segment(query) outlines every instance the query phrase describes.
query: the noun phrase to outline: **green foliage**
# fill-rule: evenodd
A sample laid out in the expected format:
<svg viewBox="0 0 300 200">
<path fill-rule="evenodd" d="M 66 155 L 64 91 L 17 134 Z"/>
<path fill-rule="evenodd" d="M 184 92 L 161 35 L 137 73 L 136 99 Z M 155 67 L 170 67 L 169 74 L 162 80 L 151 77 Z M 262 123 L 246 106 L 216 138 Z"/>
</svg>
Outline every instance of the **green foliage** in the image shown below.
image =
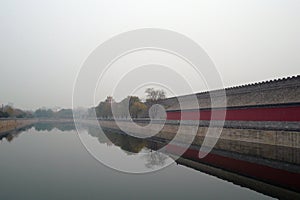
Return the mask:
<svg viewBox="0 0 300 200">
<path fill-rule="evenodd" d="M 67 119 L 69 118 L 73 118 L 73 114 L 72 109 L 62 109 L 58 111 L 59 112 L 54 113 L 54 117 L 59 118 Z"/>
<path fill-rule="evenodd" d="M 10 106 L 6 106 L 5 108 L 5 112 L 8 113 L 9 116 L 14 116 L 14 109 Z"/>
<path fill-rule="evenodd" d="M 95 109 L 97 117 L 107 118 L 111 118 L 112 116 L 111 104 L 109 102 L 105 101 L 106 102 L 100 102 L 100 103 Z"/>
<path fill-rule="evenodd" d="M 0 118 L 8 118 L 9 116 L 10 115 L 6 112 L 0 111 Z"/>
<path fill-rule="evenodd" d="M 0 112 L 0 118 L 32 118 L 33 116 L 32 112 L 28 111 L 24 111 L 20 109 L 12 108 L 14 107 L 10 106 L 6 105 L 8 106 L 3 107 L 1 111 Z"/>
<path fill-rule="evenodd" d="M 54 112 L 50 109 L 40 109 L 36 110 L 34 114 L 36 116 L 34 117 L 41 118 L 52 118 L 54 116 Z"/>
<path fill-rule="evenodd" d="M 65 119 L 69 119 L 73 118 L 73 114 L 72 109 L 62 109 L 57 112 L 55 112 L 50 109 L 39 109 L 34 112 L 34 116 L 38 118 L 56 118 Z"/>
<path fill-rule="evenodd" d="M 114 101 L 111 97 L 107 97 L 107 98 L 104 102 L 100 102 L 98 106 L 95 108 L 96 114 L 98 118 L 111 118 L 113 117 L 112 108 L 115 112 L 114 113 L 114 117 L 119 118 L 128 118 L 130 114 L 131 118 L 137 118 L 143 112 L 147 110 L 147 106 L 136 96 L 128 96 L 120 102 L 118 103 Z"/>
<path fill-rule="evenodd" d="M 134 102 L 130 108 L 130 113 L 133 118 L 137 118 L 139 117 L 139 113 L 140 114 L 147 110 L 147 106 L 144 103 L 140 102 Z"/>
</svg>

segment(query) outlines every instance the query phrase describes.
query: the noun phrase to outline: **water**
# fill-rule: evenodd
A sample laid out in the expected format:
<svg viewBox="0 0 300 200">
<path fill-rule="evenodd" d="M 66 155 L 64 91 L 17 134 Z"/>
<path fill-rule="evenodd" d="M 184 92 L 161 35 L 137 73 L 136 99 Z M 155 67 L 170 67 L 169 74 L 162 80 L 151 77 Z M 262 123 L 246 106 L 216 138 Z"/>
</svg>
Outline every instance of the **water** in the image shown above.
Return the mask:
<svg viewBox="0 0 300 200">
<path fill-rule="evenodd" d="M 269 199 L 271 198 L 260 193 L 204 173 L 182 165 L 173 164 L 161 170 L 152 173 L 135 175 L 123 173 L 111 169 L 101 164 L 90 155 L 81 143 L 77 134 L 73 126 L 61 126 L 57 128 L 43 124 L 36 126 L 18 133 L 12 133 L 0 141 L 0 199 L 82 199 Z M 99 142 L 99 144 L 108 151 L 117 152 L 110 155 L 120 155 L 130 157 L 134 156 L 137 161 L 143 158 L 138 154 L 131 155 L 125 153 L 120 146 L 112 144 L 109 145 Z M 87 133 L 86 137 L 96 138 L 87 132 Z M 148 149 L 144 147 L 139 152 L 147 151 Z"/>
</svg>

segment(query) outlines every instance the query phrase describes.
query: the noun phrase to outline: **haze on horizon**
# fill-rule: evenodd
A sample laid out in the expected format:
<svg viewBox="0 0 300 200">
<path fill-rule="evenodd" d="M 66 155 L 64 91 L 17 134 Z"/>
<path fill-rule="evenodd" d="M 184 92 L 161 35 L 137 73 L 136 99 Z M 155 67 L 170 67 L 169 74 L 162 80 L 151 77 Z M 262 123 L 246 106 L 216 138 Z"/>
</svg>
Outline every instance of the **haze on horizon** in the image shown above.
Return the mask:
<svg viewBox="0 0 300 200">
<path fill-rule="evenodd" d="M 159 28 L 172 30 L 185 35 L 198 43 L 207 53 L 214 62 L 221 75 L 225 87 L 300 74 L 300 37 L 300 0 L 256 0 L 247 2 L 236 0 L 174 1 L 148 1 L 140 0 L 124 1 L 120 0 L 104 1 L 81 1 L 77 0 L 69 1 L 54 0 L 50 1 L 39 1 L 3 0 L 0 4 L 0 63 L 1 69 L 0 94 L 0 104 L 11 102 L 17 107 L 27 109 L 36 109 L 44 106 L 49 107 L 61 107 L 70 108 L 72 103 L 72 95 L 73 85 L 77 74 L 83 62 L 94 49 L 103 42 L 115 35 L 128 31 L 140 28 Z M 105 94 L 98 100 L 103 100 Z"/>
</svg>

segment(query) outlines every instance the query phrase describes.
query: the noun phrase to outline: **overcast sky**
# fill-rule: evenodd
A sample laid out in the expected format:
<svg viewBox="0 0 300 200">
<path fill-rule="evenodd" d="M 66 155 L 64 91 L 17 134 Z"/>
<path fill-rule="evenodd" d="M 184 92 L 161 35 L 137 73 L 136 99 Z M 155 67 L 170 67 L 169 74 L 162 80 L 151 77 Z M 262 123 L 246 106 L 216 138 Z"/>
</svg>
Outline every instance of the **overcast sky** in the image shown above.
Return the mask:
<svg viewBox="0 0 300 200">
<path fill-rule="evenodd" d="M 0 103 L 13 102 L 15 107 L 34 109 L 44 106 L 49 107 L 57 106 L 64 107 L 71 107 L 72 97 L 72 89 L 78 70 L 91 51 L 103 42 L 115 35 L 138 28 L 160 28 L 172 30 L 184 34 L 202 46 L 214 62 L 222 77 L 225 86 L 229 86 L 293 75 L 300 74 L 300 0 L 256 0 L 248 1 L 234 0 L 180 1 L 172 0 L 168 1 L 158 0 L 145 1 L 141 0 L 128 1 L 122 0 L 118 1 L 112 0 L 103 1 L 75 0 L 66 1 L 60 0 L 43 1 L 39 0 L 1 0 L 0 5 L 0 92 Z"/>
</svg>

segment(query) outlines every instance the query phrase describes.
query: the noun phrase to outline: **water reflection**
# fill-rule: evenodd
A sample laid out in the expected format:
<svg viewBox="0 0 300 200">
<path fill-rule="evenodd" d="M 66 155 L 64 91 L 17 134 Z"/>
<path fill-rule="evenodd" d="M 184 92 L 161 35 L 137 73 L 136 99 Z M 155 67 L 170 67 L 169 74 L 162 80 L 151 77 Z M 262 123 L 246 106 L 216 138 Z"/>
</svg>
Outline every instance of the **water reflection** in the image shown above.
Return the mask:
<svg viewBox="0 0 300 200">
<path fill-rule="evenodd" d="M 62 123 L 58 122 L 39 122 L 32 125 L 28 125 L 28 126 L 17 129 L 4 133 L 0 134 L 0 140 L 1 142 L 4 138 L 5 139 L 9 142 L 11 142 L 16 138 L 20 135 L 19 134 L 32 128 L 33 128 L 37 131 L 52 131 L 53 129 L 57 129 L 61 131 L 70 131 L 75 130 L 75 124 L 71 122 Z"/>
<path fill-rule="evenodd" d="M 106 167 L 98 163 L 86 152 L 77 136 L 76 131 L 67 131 L 63 132 L 55 128 L 50 131 L 37 131 L 33 127 L 21 133 L 10 143 L 4 138 L 0 145 L 0 168 L 3 173 L 0 173 L 1 193 L 1 199 L 66 199 L 137 199 L 141 198 L 146 199 L 231 199 L 239 198 L 248 199 L 271 199 L 263 195 L 255 192 L 212 177 L 186 167 L 178 167 L 174 165 L 166 169 L 152 174 L 132 175 L 117 172 Z M 132 155 L 126 155 L 121 148 L 114 145 L 100 144 L 97 138 L 89 135 L 86 130 L 85 135 L 93 139 L 96 145 L 101 146 L 101 150 L 105 150 L 112 159 L 116 159 L 115 154 L 117 152 L 126 159 L 120 159 L 123 161 L 138 156 Z M 143 149 L 138 154 L 140 158 L 145 149 Z M 185 198 L 187 194 L 189 198 Z"/>
<path fill-rule="evenodd" d="M 94 127 L 87 127 L 88 131 L 88 132 L 91 136 L 99 138 L 98 139 L 99 143 L 105 143 L 109 145 L 114 145 L 118 146 L 128 154 L 131 155 L 129 154 L 139 153 L 142 149 L 146 147 L 146 141 L 141 139 L 132 137 L 127 135 L 121 134 L 111 131 L 104 131 L 106 137 L 102 137 L 104 136 L 98 132 L 100 131 L 96 128 Z"/>
<path fill-rule="evenodd" d="M 222 140 L 221 138 L 209 156 L 204 159 L 198 159 L 197 154 L 198 148 L 191 147 L 181 158 L 176 161 L 177 163 L 220 178 L 265 194 L 279 198 L 300 198 L 300 183 L 299 148 L 295 148 L 271 145 L 250 143 L 244 141 Z M 92 137 L 97 139 L 100 144 L 105 144 L 109 146 L 117 146 L 129 156 L 138 154 L 146 150 L 152 152 L 149 154 L 141 154 L 147 168 L 153 168 L 156 166 L 164 166 L 168 157 L 155 151 L 165 145 L 164 141 L 152 139 L 151 140 L 141 139 L 126 135 L 119 131 L 111 130 L 104 130 L 106 137 L 99 133 L 98 127 L 93 126 L 86 126 L 87 133 Z M 36 131 L 49 131 L 56 129 L 63 131 L 68 131 L 75 130 L 74 123 L 38 123 L 19 130 L 17 130 L 1 135 L 0 140 L 5 139 L 10 142 L 19 136 L 19 134 L 33 127 Z M 170 148 L 169 155 L 174 153 Z"/>
<path fill-rule="evenodd" d="M 153 166 L 164 166 L 168 163 L 166 163 L 167 156 L 164 155 L 160 153 L 156 152 L 152 152 L 151 154 L 147 154 L 143 156 L 147 161 L 147 163 L 145 164 L 147 168 L 153 168 Z"/>
<path fill-rule="evenodd" d="M 278 145 L 273 145 L 226 139 L 220 139 L 211 153 L 205 159 L 198 159 L 198 153 L 199 147 L 192 145 L 182 157 L 176 161 L 177 163 L 220 178 L 274 197 L 283 199 L 288 198 L 300 198 L 300 168 L 299 163 L 300 149 Z M 167 141 L 158 140 L 158 138 L 153 137 L 149 139 L 140 139 L 125 135 L 121 132 L 116 130 L 104 129 L 104 133 L 108 137 L 103 139 L 103 135 L 98 133 L 98 128 L 88 128 L 88 133 L 94 137 L 97 137 L 99 142 L 118 146 L 127 152 L 136 153 L 140 152 L 145 148 L 153 150 L 153 154 L 145 155 L 146 165 L 149 169 L 155 166 L 164 166 L 167 156 L 154 151 L 159 149 L 165 145 Z M 176 154 L 176 146 L 164 152 L 171 156 Z M 201 138 L 196 139 L 201 140 Z"/>
<path fill-rule="evenodd" d="M 19 136 L 19 134 L 33 127 L 35 125 L 32 125 L 28 126 L 18 129 L 4 133 L 0 134 L 0 140 L 1 142 L 4 138 L 5 139 L 9 142 L 13 142 L 12 141 Z"/>
<path fill-rule="evenodd" d="M 35 130 L 40 131 L 50 131 L 54 129 L 55 128 L 61 131 L 70 131 L 75 130 L 75 126 L 74 123 L 69 122 L 65 123 L 53 122 L 52 123 L 46 122 L 39 122 L 34 125 Z"/>
<path fill-rule="evenodd" d="M 113 131 L 108 129 L 104 129 L 104 133 L 106 137 L 104 137 L 104 135 L 100 133 L 99 129 L 97 127 L 87 126 L 88 134 L 98 139 L 99 143 L 104 144 L 104 143 L 108 145 L 109 146 L 114 145 L 119 147 L 128 155 L 135 155 L 143 151 L 143 150 L 148 152 L 146 153 L 140 154 L 142 155 L 142 159 L 146 161 L 145 166 L 150 169 L 154 169 L 155 167 L 164 166 L 167 164 L 167 160 L 169 157 L 159 152 L 153 151 L 151 150 L 156 150 L 158 149 L 157 145 L 153 145 L 153 141 L 151 142 L 150 140 L 142 139 L 127 135 L 119 131 Z"/>
</svg>

